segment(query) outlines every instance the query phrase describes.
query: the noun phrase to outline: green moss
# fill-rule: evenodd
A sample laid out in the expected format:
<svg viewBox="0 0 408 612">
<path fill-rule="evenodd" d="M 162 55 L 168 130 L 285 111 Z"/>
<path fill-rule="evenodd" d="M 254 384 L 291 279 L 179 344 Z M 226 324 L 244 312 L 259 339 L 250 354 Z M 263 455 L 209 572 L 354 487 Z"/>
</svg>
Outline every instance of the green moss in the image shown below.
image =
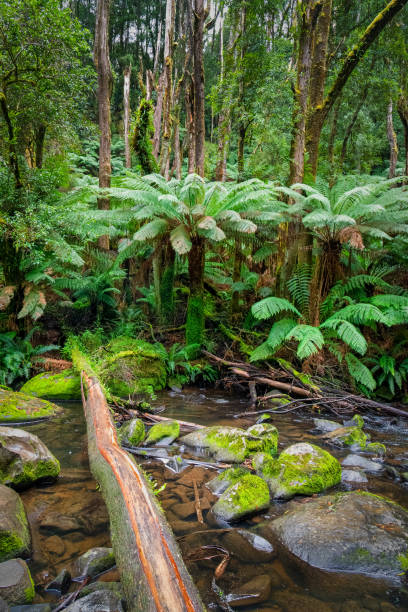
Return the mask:
<svg viewBox="0 0 408 612">
<path fill-rule="evenodd" d="M 57 374 L 47 372 L 39 374 L 25 383 L 20 391 L 39 397 L 46 397 L 56 399 L 81 399 L 80 376 L 71 370 L 66 370 Z"/>
<path fill-rule="evenodd" d="M 357 445 L 362 449 L 366 448 L 367 440 L 367 436 L 358 426 L 352 426 L 346 429 L 348 431 L 344 431 L 334 438 L 334 440 L 338 441 L 348 446 Z"/>
<path fill-rule="evenodd" d="M 268 487 L 262 479 L 252 474 L 246 474 L 237 482 L 229 487 L 225 491 L 213 507 L 212 511 L 217 518 L 226 521 L 237 520 L 260 511 L 264 510 L 269 506 L 270 498 Z"/>
<path fill-rule="evenodd" d="M 365 450 L 368 452 L 374 453 L 383 456 L 386 454 L 386 446 L 383 444 L 378 442 L 374 442 L 372 443 L 368 443 L 366 446 Z"/>
<path fill-rule="evenodd" d="M 60 463 L 55 457 L 49 460 L 34 462 L 22 462 L 22 472 L 16 475 L 12 480 L 12 484 L 16 486 L 24 486 L 41 479 L 52 478 L 57 478 L 60 472 Z M 4 474 L 3 477 L 2 482 L 6 482 L 7 478 Z M 0 480 L 2 475 L 0 471 Z"/>
<path fill-rule="evenodd" d="M 259 439 L 253 440 L 248 439 L 247 444 L 247 448 L 252 452 L 266 452 L 274 455 L 277 454 L 278 440 L 278 430 L 274 425 L 267 423 L 259 423 L 248 428 L 247 433 L 251 436 L 255 436 Z"/>
<path fill-rule="evenodd" d="M 119 429 L 118 436 L 120 442 L 131 445 L 136 446 L 144 439 L 145 435 L 145 428 L 144 424 L 142 420 L 137 418 L 129 421 L 122 425 L 123 426 Z"/>
<path fill-rule="evenodd" d="M 241 467 L 237 467 L 235 468 L 229 468 L 225 470 L 219 474 L 217 476 L 207 483 L 207 487 L 216 494 L 220 494 L 224 492 L 228 487 L 237 482 L 244 476 L 250 472 L 246 469 Z"/>
<path fill-rule="evenodd" d="M 174 301 L 173 297 L 174 279 L 174 264 L 169 264 L 165 269 L 162 275 L 160 286 L 161 305 L 162 311 L 162 316 L 165 321 L 171 321 L 174 314 Z"/>
<path fill-rule="evenodd" d="M 301 443 L 294 445 L 283 451 L 276 461 L 266 454 L 256 454 L 253 460 L 253 465 L 258 475 L 265 479 L 269 486 L 274 497 L 277 498 L 288 499 L 297 494 L 310 495 L 320 492 L 339 483 L 341 479 L 341 467 L 337 459 L 326 451 L 314 445 Z"/>
<path fill-rule="evenodd" d="M 352 420 L 354 424 L 358 427 L 362 429 L 364 426 L 364 421 L 361 415 L 357 414 L 353 416 Z"/>
<path fill-rule="evenodd" d="M 62 409 L 56 405 L 48 401 L 35 398 L 25 393 L 19 392 L 15 392 L 0 387 L 0 422 L 21 422 L 52 417 L 62 412 Z"/>
<path fill-rule="evenodd" d="M 6 532 L 0 532 L 0 562 L 1 562 L 24 555 L 27 551 L 27 548 L 23 540 L 14 533 Z"/>
<path fill-rule="evenodd" d="M 287 370 L 291 373 L 297 378 L 305 385 L 310 388 L 316 391 L 322 391 L 313 381 L 311 377 L 306 374 L 296 370 L 289 362 L 281 358 L 275 359 L 283 368 Z"/>
<path fill-rule="evenodd" d="M 191 294 L 188 300 L 186 326 L 186 345 L 196 344 L 201 346 L 203 342 L 203 337 L 205 320 L 204 311 L 204 304 L 203 295 L 197 295 Z"/>
<path fill-rule="evenodd" d="M 166 438 L 175 439 L 179 436 L 180 430 L 180 426 L 178 422 L 174 421 L 168 421 L 153 425 L 149 431 L 148 435 L 145 441 L 146 445 L 152 444 L 160 441 Z"/>
<path fill-rule="evenodd" d="M 35 586 L 29 570 L 27 567 L 27 572 L 30 583 L 30 587 L 29 585 L 24 591 L 25 603 L 30 604 L 34 600 L 35 594 Z"/>
</svg>

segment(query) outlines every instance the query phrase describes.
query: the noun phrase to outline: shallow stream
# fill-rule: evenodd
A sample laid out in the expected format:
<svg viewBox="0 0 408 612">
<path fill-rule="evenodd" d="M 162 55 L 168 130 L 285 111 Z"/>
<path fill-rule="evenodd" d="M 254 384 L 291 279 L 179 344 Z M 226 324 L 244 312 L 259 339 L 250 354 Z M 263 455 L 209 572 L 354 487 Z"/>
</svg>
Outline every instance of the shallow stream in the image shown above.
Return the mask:
<svg viewBox="0 0 408 612">
<path fill-rule="evenodd" d="M 301 608 L 303 612 L 355 612 L 368 610 L 378 612 L 407 609 L 408 594 L 394 585 L 381 584 L 343 574 L 301 571 L 281 555 L 271 561 L 265 561 L 265 554 L 260 551 L 258 556 L 243 546 L 236 527 L 226 528 L 215 524 L 208 510 L 216 499 L 205 486 L 205 482 L 217 474 L 215 468 L 191 465 L 178 474 L 171 470 L 155 457 L 142 460 L 143 466 L 159 485 L 167 484 L 158 496 L 181 547 L 187 565 L 209 610 L 229 609 L 221 593 L 230 594 L 253 578 L 269 575 L 271 591 L 266 601 L 254 600 L 254 604 L 245 606 L 244 610 L 264 612 L 291 612 Z M 61 462 L 62 471 L 58 482 L 51 486 L 38 486 L 21 493 L 33 535 L 33 555 L 29 563 L 37 589 L 37 601 L 55 601 L 55 596 L 44 591 L 42 587 L 63 568 L 72 569 L 76 557 L 92 547 L 109 545 L 109 527 L 106 509 L 96 484 L 89 472 L 86 444 L 86 430 L 81 403 L 63 403 L 64 415 L 53 420 L 30 425 L 29 430 L 38 435 Z M 247 428 L 257 417 L 233 418 L 247 408 L 247 400 L 214 390 L 187 389 L 180 392 L 166 392 L 159 395 L 154 404 L 167 407 L 163 415 L 206 425 L 223 424 Z M 386 496 L 408 508 L 408 484 L 394 479 L 392 465 L 408 467 L 408 425 L 389 418 L 374 418 L 364 427 L 373 440 L 386 444 L 388 469 L 379 475 L 368 475 L 368 484 L 361 488 Z M 340 459 L 349 454 L 327 446 L 311 432 L 313 425 L 310 416 L 288 414 L 274 416 L 272 421 L 279 429 L 279 449 L 297 442 L 311 441 L 325 447 Z M 263 521 L 283 513 L 288 504 L 274 502 L 268 511 L 240 524 L 239 528 L 260 528 Z M 233 554 L 222 576 L 214 582 L 214 571 L 222 559 L 223 550 Z M 204 523 L 198 522 L 195 505 L 194 481 L 200 498 Z M 310 498 L 299 498 L 293 503 L 307 503 Z M 112 571 L 105 579 L 118 579 Z M 346 490 L 346 485 L 339 485 L 338 490 Z"/>
</svg>

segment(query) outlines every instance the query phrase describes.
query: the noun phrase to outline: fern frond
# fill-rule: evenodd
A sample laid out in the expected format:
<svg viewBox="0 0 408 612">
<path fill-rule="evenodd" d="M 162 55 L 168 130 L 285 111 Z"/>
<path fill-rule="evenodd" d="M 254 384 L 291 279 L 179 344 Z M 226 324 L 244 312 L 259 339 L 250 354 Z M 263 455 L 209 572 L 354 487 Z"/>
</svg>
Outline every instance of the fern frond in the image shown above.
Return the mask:
<svg viewBox="0 0 408 612">
<path fill-rule="evenodd" d="M 350 375 L 354 380 L 363 385 L 368 389 L 373 392 L 376 387 L 376 383 L 370 371 L 356 356 L 351 353 L 345 354 L 345 361 L 347 365 Z"/>
<path fill-rule="evenodd" d="M 287 300 L 283 298 L 273 297 L 268 297 L 254 304 L 251 309 L 253 316 L 257 319 L 261 320 L 270 318 L 280 313 L 286 311 L 294 312 L 297 316 L 301 316 L 301 314 L 294 305 Z"/>
</svg>

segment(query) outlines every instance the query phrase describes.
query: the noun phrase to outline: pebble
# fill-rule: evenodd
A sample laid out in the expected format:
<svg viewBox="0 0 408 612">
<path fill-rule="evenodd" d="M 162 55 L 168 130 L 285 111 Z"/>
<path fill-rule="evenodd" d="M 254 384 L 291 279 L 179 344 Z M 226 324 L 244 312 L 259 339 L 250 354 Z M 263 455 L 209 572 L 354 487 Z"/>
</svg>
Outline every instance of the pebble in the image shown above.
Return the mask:
<svg viewBox="0 0 408 612">
<path fill-rule="evenodd" d="M 269 597 L 271 590 L 271 580 L 268 574 L 264 574 L 258 576 L 241 586 L 237 588 L 231 593 L 227 595 L 226 600 L 232 607 L 237 608 L 253 605 L 265 602 Z"/>
</svg>

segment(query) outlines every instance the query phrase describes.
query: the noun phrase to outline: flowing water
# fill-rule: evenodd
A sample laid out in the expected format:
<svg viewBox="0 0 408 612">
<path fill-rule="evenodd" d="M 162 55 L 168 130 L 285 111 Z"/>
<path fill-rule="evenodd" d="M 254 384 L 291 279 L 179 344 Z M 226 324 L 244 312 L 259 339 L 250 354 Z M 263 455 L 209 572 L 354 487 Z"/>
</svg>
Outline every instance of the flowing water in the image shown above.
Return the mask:
<svg viewBox="0 0 408 612">
<path fill-rule="evenodd" d="M 243 608 L 248 611 L 271 612 L 292 612 L 301 607 L 302 612 L 353 612 L 369 610 L 383 612 L 407 609 L 407 593 L 393 585 L 383 584 L 342 574 L 302 571 L 280 555 L 271 561 L 265 560 L 265 554 L 254 555 L 254 551 L 245 549 L 235 526 L 222 527 L 214 523 L 209 509 L 216 499 L 205 486 L 206 481 L 218 474 L 215 468 L 193 464 L 178 474 L 167 468 L 158 457 L 142 458 L 143 468 L 149 472 L 159 486 L 166 483 L 166 488 L 158 496 L 181 547 L 185 561 L 209 610 L 228 609 L 224 595 L 232 593 L 243 584 L 257 577 L 269 575 L 271 590 L 268 600 Z M 31 425 L 28 429 L 38 435 L 61 462 L 62 471 L 58 482 L 50 486 L 34 487 L 21 493 L 33 534 L 33 555 L 29 563 L 37 588 L 37 601 L 56 599 L 41 588 L 63 568 L 73 569 L 76 558 L 91 547 L 109 545 L 109 524 L 102 498 L 89 471 L 86 444 L 86 429 L 81 404 L 64 402 L 64 414 L 56 419 Z M 224 424 L 247 428 L 255 422 L 255 417 L 237 418 L 233 416 L 247 409 L 247 400 L 214 390 L 187 389 L 180 392 L 166 392 L 159 395 L 154 404 L 167 407 L 163 415 L 205 425 Z M 380 476 L 369 476 L 365 490 L 384 495 L 408 508 L 408 485 L 393 478 L 392 465 L 408 467 L 408 424 L 387 418 L 373 418 L 365 427 L 372 440 L 385 443 L 387 447 L 387 463 L 392 467 Z M 312 432 L 312 417 L 290 414 L 273 416 L 273 422 L 279 429 L 279 450 L 295 442 L 310 441 L 325 446 Z M 265 520 L 282 514 L 286 508 L 286 503 L 273 503 L 268 511 L 238 525 L 247 529 L 255 528 Z M 222 576 L 214 581 L 214 572 L 227 551 L 233 553 Z M 204 523 L 198 521 L 195 502 L 198 491 Z M 340 459 L 349 452 L 328 449 Z M 307 498 L 298 497 L 296 503 L 307 503 Z M 345 485 L 340 485 L 337 490 L 345 490 Z M 183 458 L 193 457 L 184 452 Z"/>
</svg>

